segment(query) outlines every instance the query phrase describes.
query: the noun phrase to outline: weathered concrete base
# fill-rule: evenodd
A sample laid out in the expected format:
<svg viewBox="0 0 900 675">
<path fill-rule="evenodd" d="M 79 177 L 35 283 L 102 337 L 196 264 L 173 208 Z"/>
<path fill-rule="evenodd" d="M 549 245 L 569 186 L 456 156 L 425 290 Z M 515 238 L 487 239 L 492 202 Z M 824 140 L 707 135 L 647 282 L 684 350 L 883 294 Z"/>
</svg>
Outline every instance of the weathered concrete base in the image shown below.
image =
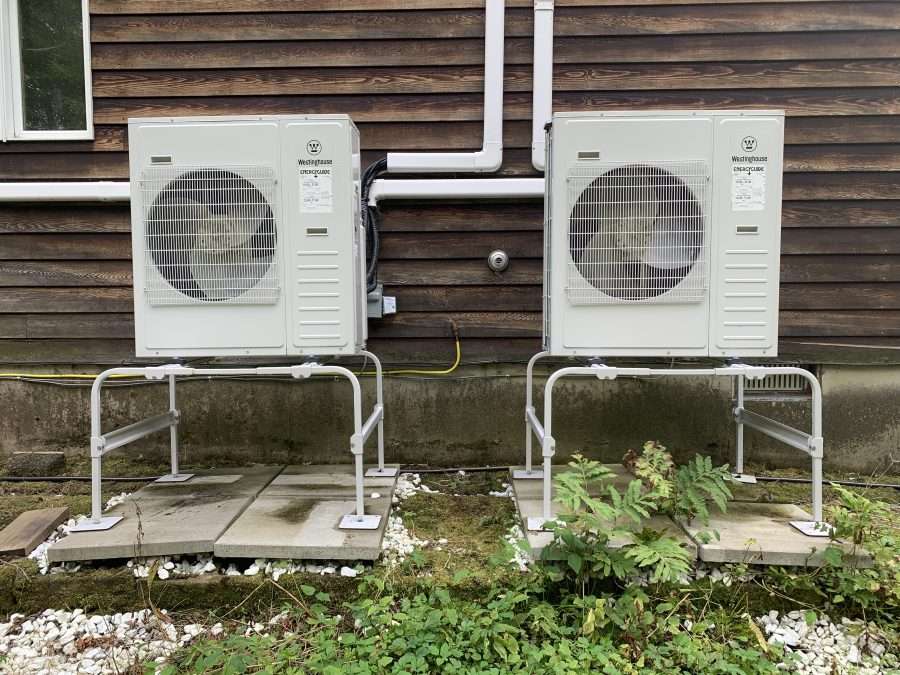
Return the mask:
<svg viewBox="0 0 900 675">
<path fill-rule="evenodd" d="M 527 519 L 541 517 L 543 508 L 542 495 L 542 481 L 513 478 L 512 483 L 515 494 L 518 511 L 526 537 L 535 559 L 539 558 L 543 550 L 553 539 L 553 533 L 546 531 L 529 531 Z M 697 557 L 697 548 L 693 540 L 686 536 L 683 530 L 667 516 L 657 515 L 644 522 L 645 526 L 658 531 L 664 531 L 680 540 L 686 547 L 693 558 Z M 604 485 L 611 485 L 621 492 L 634 477 L 620 464 L 607 464 L 614 476 Z M 625 539 L 615 538 L 610 541 L 610 548 L 617 549 L 628 543 Z M 551 512 L 554 518 L 561 513 L 560 506 L 554 499 L 551 503 Z M 596 495 L 600 493 L 600 486 L 589 488 L 590 493 Z M 554 473 L 565 471 L 565 466 L 554 467 Z M 623 520 L 620 525 L 627 528 L 631 524 Z M 521 469 L 521 467 L 511 467 L 511 473 Z"/>
<path fill-rule="evenodd" d="M 51 562 L 58 562 L 205 553 L 212 552 L 216 540 L 280 471 L 282 467 L 255 467 L 251 468 L 201 471 L 190 481 L 179 483 L 152 483 L 132 495 L 122 504 L 107 511 L 104 516 L 122 516 L 123 520 L 107 531 L 74 532 L 49 548 L 48 557 Z"/>
<path fill-rule="evenodd" d="M 215 544 L 215 555 L 221 557 L 351 560 L 374 560 L 379 557 L 396 476 L 365 477 L 365 513 L 381 516 L 379 526 L 373 530 L 345 530 L 338 527 L 343 516 L 354 513 L 354 477 L 352 466 L 313 465 L 287 467 L 258 497 Z"/>
<path fill-rule="evenodd" d="M 198 465 L 224 456 L 271 464 L 349 462 L 352 406 L 346 383 L 325 378 L 288 385 L 284 382 L 192 381 L 179 384 L 180 435 L 183 464 Z M 647 439 L 659 439 L 680 462 L 696 453 L 713 456 L 717 463 L 734 462 L 735 432 L 731 414 L 732 383 L 723 378 L 621 379 L 601 384 L 589 377 L 560 381 L 554 393 L 557 462 L 576 452 L 605 461 L 618 461 L 629 448 L 639 449 Z M 441 466 L 506 465 L 523 461 L 524 364 L 461 366 L 453 378 L 386 378 L 384 388 L 386 453 L 390 461 Z M 825 463 L 829 470 L 849 470 L 870 473 L 891 469 L 889 459 L 900 443 L 900 425 L 896 411 L 900 402 L 900 365 L 886 366 L 825 366 L 820 369 L 824 400 Z M 5 415 L 0 416 L 0 458 L 16 450 L 65 450 L 73 456 L 86 457 L 89 451 L 89 388 L 50 387 L 5 379 L 0 386 Z M 111 392 L 104 408 L 104 428 L 120 427 L 169 406 L 165 383 L 124 388 Z M 757 465 L 809 468 L 809 457 L 751 430 L 746 435 L 746 460 Z M 804 430 L 809 423 L 808 402 L 803 396 L 754 396 L 750 409 Z M 168 436 L 159 433 L 136 442 L 120 452 L 168 458 Z M 535 404 L 541 407 L 543 387 L 550 369 L 540 365 L 536 370 Z M 364 401 L 374 401 L 373 377 L 362 380 Z M 375 460 L 375 443 L 368 443 L 366 461 Z M 33 369 L 46 373 L 49 366 L 41 365 Z M 14 370 L 28 370 L 21 362 Z"/>
<path fill-rule="evenodd" d="M 791 526 L 790 521 L 812 521 L 811 516 L 797 506 L 785 504 L 767 504 L 743 502 L 730 502 L 726 513 L 712 512 L 708 526 L 696 520 L 692 523 L 681 522 L 682 527 L 699 545 L 699 556 L 702 561 L 721 563 L 739 563 L 796 566 L 820 566 L 824 563 L 823 552 L 832 543 L 826 538 L 806 536 Z M 861 552 L 851 563 L 866 567 L 872 563 L 866 552 Z M 714 537 L 707 543 L 703 543 L 703 533 L 718 532 L 718 540 Z"/>
</svg>

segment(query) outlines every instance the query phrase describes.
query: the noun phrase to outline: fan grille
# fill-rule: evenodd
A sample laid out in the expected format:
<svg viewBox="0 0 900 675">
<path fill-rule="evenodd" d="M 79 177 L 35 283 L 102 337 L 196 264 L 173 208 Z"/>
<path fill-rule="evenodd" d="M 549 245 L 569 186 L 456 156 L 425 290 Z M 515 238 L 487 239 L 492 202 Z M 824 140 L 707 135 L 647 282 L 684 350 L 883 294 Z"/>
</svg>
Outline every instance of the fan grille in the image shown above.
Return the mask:
<svg viewBox="0 0 900 675">
<path fill-rule="evenodd" d="M 143 172 L 140 182 L 142 197 L 145 238 L 145 294 L 151 305 L 185 305 L 214 302 L 232 304 L 269 304 L 277 301 L 280 291 L 276 248 L 275 183 L 274 171 L 270 167 L 244 166 L 224 168 L 169 166 L 149 167 Z"/>
<path fill-rule="evenodd" d="M 653 303 L 692 302 L 704 299 L 707 287 L 706 260 L 706 215 L 709 211 L 709 170 L 703 160 L 626 165 L 584 161 L 575 165 L 567 177 L 569 216 L 568 238 L 569 256 L 566 293 L 571 303 L 578 305 L 610 304 L 638 302 Z"/>
</svg>

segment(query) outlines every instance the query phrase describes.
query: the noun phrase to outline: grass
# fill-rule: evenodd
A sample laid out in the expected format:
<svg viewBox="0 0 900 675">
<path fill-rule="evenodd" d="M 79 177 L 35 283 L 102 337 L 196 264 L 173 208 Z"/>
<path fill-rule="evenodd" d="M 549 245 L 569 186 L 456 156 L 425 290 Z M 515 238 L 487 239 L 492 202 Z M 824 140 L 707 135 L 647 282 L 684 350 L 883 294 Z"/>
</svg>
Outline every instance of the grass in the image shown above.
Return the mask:
<svg viewBox="0 0 900 675">
<path fill-rule="evenodd" d="M 507 471 L 471 471 L 467 472 L 449 471 L 451 472 L 427 473 L 419 474 L 423 485 L 433 490 L 450 495 L 487 495 L 491 492 L 499 492 L 505 490 L 505 484 L 510 480 Z"/>
<path fill-rule="evenodd" d="M 433 543 L 421 551 L 419 562 L 396 571 L 396 579 L 414 584 L 423 573 L 449 583 L 460 569 L 472 572 L 471 589 L 473 593 L 498 582 L 504 572 L 488 563 L 503 547 L 503 539 L 517 519 L 512 499 L 486 496 L 489 491 L 502 489 L 508 475 L 504 472 L 421 473 L 423 483 L 441 493 L 418 493 L 401 503 L 399 511 L 408 529 L 417 537 Z M 37 610 L 50 606 L 84 606 L 90 611 L 121 611 L 146 606 L 147 582 L 136 582 L 119 564 L 117 568 L 92 568 L 76 574 L 41 577 L 30 563 L 5 564 L 0 569 L 5 575 L 0 582 L 0 612 Z M 156 581 L 152 589 L 155 604 L 185 611 L 213 612 L 218 607 L 235 607 L 252 593 L 252 599 L 241 606 L 240 615 L 255 612 L 285 596 L 281 591 L 260 579 L 212 575 L 200 579 Z M 73 515 L 90 511 L 90 482 L 68 482 L 58 483 L 0 483 L 0 526 L 4 526 L 25 510 L 68 505 Z M 808 507 L 810 490 L 807 484 L 761 483 L 754 486 L 734 485 L 734 491 L 739 499 L 794 503 Z M 123 454 L 103 462 L 107 475 L 154 475 L 168 468 L 163 459 Z M 342 597 L 356 589 L 353 580 L 297 575 L 280 580 L 284 588 L 301 583 L 325 584 L 336 597 Z M 900 528 L 900 491 L 885 489 L 863 490 L 869 496 L 891 503 L 895 516 L 885 527 Z M 104 497 L 139 489 L 141 483 L 104 483 Z M 747 467 L 767 475 L 804 476 L 801 470 L 764 470 L 760 467 Z M 86 467 L 72 462 L 66 472 L 76 476 Z M 900 483 L 900 476 L 878 476 L 875 480 Z M 851 474 L 839 473 L 828 477 L 859 479 Z M 834 501 L 833 491 L 826 487 L 826 501 Z"/>
</svg>

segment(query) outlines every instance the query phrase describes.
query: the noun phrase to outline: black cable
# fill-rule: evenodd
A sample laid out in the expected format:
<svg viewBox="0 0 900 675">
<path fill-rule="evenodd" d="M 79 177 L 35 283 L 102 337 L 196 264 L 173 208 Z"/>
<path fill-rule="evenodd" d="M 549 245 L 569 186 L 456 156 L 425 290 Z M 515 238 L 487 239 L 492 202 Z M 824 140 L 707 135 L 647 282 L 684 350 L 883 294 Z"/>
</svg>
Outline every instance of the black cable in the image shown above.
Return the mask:
<svg viewBox="0 0 900 675">
<path fill-rule="evenodd" d="M 832 483 L 846 487 L 869 488 L 888 488 L 900 490 L 900 484 L 886 483 L 869 483 L 861 481 L 841 480 L 832 480 L 824 479 L 823 483 Z M 792 477 L 760 476 L 756 475 L 756 480 L 762 482 L 779 482 L 790 483 L 811 484 L 811 479 L 807 478 Z"/>
<path fill-rule="evenodd" d="M 468 473 L 492 472 L 509 471 L 509 465 L 495 466 L 466 467 L 446 468 L 415 468 L 415 465 L 402 465 L 401 471 L 407 473 L 429 474 L 452 473 L 457 473 L 461 471 Z"/>
<path fill-rule="evenodd" d="M 373 291 L 377 286 L 377 267 L 380 250 L 380 242 L 379 221 L 377 207 L 373 207 L 368 204 L 370 189 L 376 178 L 387 170 L 387 159 L 383 158 L 369 165 L 364 172 L 361 181 L 361 210 L 367 241 L 367 251 L 369 259 L 366 269 L 367 292 Z"/>
<path fill-rule="evenodd" d="M 45 476 L 39 477 L 17 476 L 0 476 L 0 482 L 45 482 L 58 483 L 71 481 L 78 482 L 88 482 L 92 480 L 92 476 Z M 114 477 L 102 476 L 102 482 L 151 482 L 157 480 L 161 476 L 129 477 Z"/>
</svg>

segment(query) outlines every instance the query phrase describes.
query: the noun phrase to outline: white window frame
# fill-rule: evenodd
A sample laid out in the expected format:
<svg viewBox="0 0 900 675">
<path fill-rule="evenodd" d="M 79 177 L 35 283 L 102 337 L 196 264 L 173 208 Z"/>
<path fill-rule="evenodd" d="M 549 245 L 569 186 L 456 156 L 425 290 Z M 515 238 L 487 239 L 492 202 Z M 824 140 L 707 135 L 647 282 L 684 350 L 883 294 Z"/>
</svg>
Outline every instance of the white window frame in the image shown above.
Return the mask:
<svg viewBox="0 0 900 675">
<path fill-rule="evenodd" d="M 94 140 L 90 43 L 89 0 L 81 0 L 83 36 L 84 71 L 86 128 L 78 130 L 28 130 L 24 128 L 24 114 L 22 90 L 22 68 L 19 44 L 19 32 L 18 9 L 20 0 L 0 0 L 0 41 L 6 47 L 0 54 L 0 141 Z M 23 0 L 30 3 L 36 0 Z"/>
</svg>

